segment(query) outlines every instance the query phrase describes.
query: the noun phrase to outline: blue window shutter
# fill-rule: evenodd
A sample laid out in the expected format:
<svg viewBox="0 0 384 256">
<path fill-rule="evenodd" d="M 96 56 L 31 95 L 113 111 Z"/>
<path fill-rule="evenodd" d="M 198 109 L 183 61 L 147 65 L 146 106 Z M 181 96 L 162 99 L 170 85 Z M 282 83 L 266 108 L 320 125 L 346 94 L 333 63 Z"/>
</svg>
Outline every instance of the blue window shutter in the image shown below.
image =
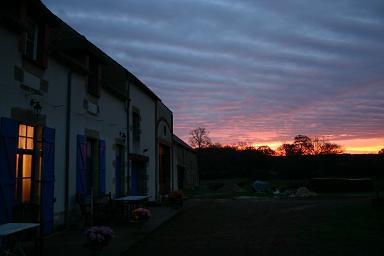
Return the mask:
<svg viewBox="0 0 384 256">
<path fill-rule="evenodd" d="M 76 185 L 76 191 L 81 194 L 85 197 L 89 196 L 89 192 L 87 190 L 88 184 L 86 184 L 87 180 L 86 181 L 87 161 L 87 145 L 86 136 L 82 135 L 77 135 L 77 158 Z"/>
<path fill-rule="evenodd" d="M 106 189 L 105 184 L 106 158 L 105 153 L 106 155 L 106 147 L 105 142 L 104 140 L 100 140 L 99 143 L 99 190 L 100 194 L 105 194 Z"/>
<path fill-rule="evenodd" d="M 13 209 L 15 193 L 16 169 L 16 151 L 17 143 L 18 127 L 18 123 L 12 119 L 6 118 L 1 118 L 0 123 L 0 224 L 7 222 L 12 222 L 13 218 Z"/>
<path fill-rule="evenodd" d="M 42 153 L 42 170 L 41 185 L 41 220 L 42 230 L 44 235 L 48 234 L 52 231 L 53 227 L 54 211 L 54 183 L 55 151 L 55 129 L 44 127 L 43 129 L 42 144 L 43 148 Z"/>
<path fill-rule="evenodd" d="M 121 185 L 121 169 L 120 171 L 121 165 L 121 157 L 117 155 L 116 157 L 115 164 L 115 178 L 116 182 L 115 186 L 116 189 L 115 194 L 116 192 L 116 197 L 118 197 L 122 196 Z"/>
</svg>

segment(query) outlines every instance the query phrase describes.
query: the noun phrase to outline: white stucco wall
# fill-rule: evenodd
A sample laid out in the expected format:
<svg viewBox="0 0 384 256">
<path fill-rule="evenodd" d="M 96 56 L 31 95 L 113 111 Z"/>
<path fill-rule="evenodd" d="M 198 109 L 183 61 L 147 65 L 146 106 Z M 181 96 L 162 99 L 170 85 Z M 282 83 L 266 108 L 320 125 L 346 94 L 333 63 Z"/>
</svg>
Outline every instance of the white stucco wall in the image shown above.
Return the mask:
<svg viewBox="0 0 384 256">
<path fill-rule="evenodd" d="M 22 55 L 18 48 L 19 41 L 18 34 L 10 32 L 0 27 L 0 36 L 2 39 L 2 46 L 0 49 L 1 58 L 0 59 L 0 92 L 0 116 L 11 118 L 11 109 L 16 107 L 24 109 L 31 110 L 30 101 L 33 99 L 39 101 L 42 108 L 40 115 L 46 115 L 46 126 L 56 129 L 55 148 L 55 189 L 54 196 L 57 200 L 54 204 L 54 212 L 57 213 L 64 211 L 64 166 L 65 122 L 65 103 L 66 81 L 66 68 L 58 63 L 52 58 L 49 59 L 49 68 L 44 71 L 42 75 L 43 79 L 48 81 L 48 92 L 39 91 L 44 95 L 37 95 L 22 89 L 20 84 L 33 88 L 38 88 L 39 79 L 23 68 L 22 59 Z M 17 67 L 23 69 L 25 82 L 16 81 L 14 77 L 14 68 Z"/>
<path fill-rule="evenodd" d="M 14 78 L 14 66 L 22 68 L 22 56 L 18 49 L 18 34 L 10 32 L 0 26 L 0 35 L 2 43 L 0 50 L 1 57 L 0 62 L 0 117 L 6 117 L 11 118 L 11 109 L 15 107 L 26 109 L 31 109 L 30 100 L 34 99 L 39 101 L 42 107 L 41 115 L 46 115 L 46 126 L 56 129 L 55 146 L 55 177 L 54 196 L 56 200 L 54 204 L 54 210 L 56 221 L 62 221 L 64 208 L 65 192 L 65 131 L 66 99 L 69 67 L 60 63 L 53 58 L 49 58 L 48 67 L 43 73 L 42 78 L 48 81 L 48 90 L 41 95 L 31 95 L 20 87 L 21 83 Z M 119 136 L 120 131 L 124 132 L 126 128 L 126 118 L 125 103 L 102 89 L 101 96 L 97 101 L 101 112 L 97 115 L 91 115 L 83 106 L 83 101 L 90 98 L 86 91 L 86 77 L 73 72 L 72 79 L 71 120 L 70 140 L 69 191 L 72 207 L 75 207 L 76 179 L 76 166 L 77 134 L 85 135 L 85 129 L 91 129 L 99 132 L 100 138 L 106 141 L 106 192 L 116 192 L 114 183 L 115 171 L 113 164 L 115 157 L 114 145 Z M 28 71 L 24 70 L 24 76 L 28 75 Z M 28 80 L 23 83 L 29 87 Z M 35 83 L 29 85 L 35 88 Z"/>
<path fill-rule="evenodd" d="M 31 110 L 30 99 L 38 100 L 42 106 L 41 115 L 46 116 L 46 126 L 56 129 L 55 146 L 55 178 L 54 193 L 55 201 L 54 205 L 55 225 L 63 223 L 65 204 L 65 151 L 66 117 L 66 101 L 69 67 L 50 55 L 48 62 L 48 68 L 42 72 L 42 79 L 48 81 L 48 92 L 42 92 L 42 96 L 28 93 L 21 86 L 21 82 L 15 80 L 14 73 L 15 66 L 23 70 L 25 79 L 24 85 L 39 89 L 39 78 L 33 76 L 24 68 L 22 55 L 18 48 L 19 42 L 19 35 L 0 27 L 1 46 L 0 51 L 0 105 L 0 117 L 12 118 L 11 109 L 16 107 Z M 74 72 L 71 77 L 72 90 L 71 97 L 71 114 L 69 171 L 69 195 L 71 208 L 76 207 L 75 197 L 76 187 L 77 134 L 85 135 L 85 130 L 89 129 L 98 132 L 100 138 L 106 142 L 106 193 L 110 192 L 115 195 L 115 172 L 114 163 L 116 156 L 114 148 L 116 140 L 120 139 L 120 132 L 126 133 L 126 103 L 102 89 L 100 98 L 96 99 L 89 95 L 86 89 L 87 77 Z M 156 166 L 156 100 L 136 85 L 130 84 L 130 96 L 131 100 L 129 110 L 130 122 L 132 126 L 132 108 L 138 109 L 141 117 L 141 151 L 147 148 L 148 152 L 140 153 L 148 157 L 147 170 L 148 179 L 147 188 L 152 200 L 156 200 L 157 179 Z M 95 115 L 88 112 L 84 107 L 84 100 L 95 102 L 99 106 L 100 112 Z M 132 129 L 130 129 L 130 148 L 132 151 Z M 173 135 L 170 130 L 169 136 Z"/>
<path fill-rule="evenodd" d="M 18 35 L 7 30 L 0 26 L 0 33 L 1 43 L 0 52 L 1 56 L 0 61 L 0 116 L 10 118 L 11 114 L 10 109 L 16 102 L 20 105 L 27 107 L 29 107 L 29 102 L 24 96 L 25 93 L 19 88 L 19 84 L 14 78 L 14 66 L 18 66 L 21 67 L 21 59 L 20 55 L 18 51 Z"/>
</svg>

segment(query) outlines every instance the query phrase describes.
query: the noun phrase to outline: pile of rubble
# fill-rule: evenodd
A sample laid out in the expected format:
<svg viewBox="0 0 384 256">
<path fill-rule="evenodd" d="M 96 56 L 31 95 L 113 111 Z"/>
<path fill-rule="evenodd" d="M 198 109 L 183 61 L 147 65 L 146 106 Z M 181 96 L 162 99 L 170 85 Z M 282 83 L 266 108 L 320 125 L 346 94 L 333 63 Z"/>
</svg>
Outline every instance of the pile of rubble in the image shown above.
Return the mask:
<svg viewBox="0 0 384 256">
<path fill-rule="evenodd" d="M 273 191 L 273 195 L 276 197 L 281 197 L 300 198 L 304 198 L 316 196 L 318 195 L 316 193 L 311 191 L 306 187 L 303 186 L 296 189 L 296 191 L 288 190 L 282 192 L 281 193 L 279 189 L 275 189 L 277 190 Z"/>
<path fill-rule="evenodd" d="M 217 190 L 217 192 L 224 193 L 231 193 L 243 192 L 247 191 L 236 184 L 224 184 L 222 187 Z"/>
</svg>

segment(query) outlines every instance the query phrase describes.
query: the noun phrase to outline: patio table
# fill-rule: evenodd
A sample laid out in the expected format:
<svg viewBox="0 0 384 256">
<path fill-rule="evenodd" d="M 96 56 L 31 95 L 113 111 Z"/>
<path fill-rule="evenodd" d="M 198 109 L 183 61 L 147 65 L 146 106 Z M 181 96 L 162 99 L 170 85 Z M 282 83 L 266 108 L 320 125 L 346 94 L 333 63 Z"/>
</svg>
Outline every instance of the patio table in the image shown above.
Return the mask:
<svg viewBox="0 0 384 256">
<path fill-rule="evenodd" d="M 41 224 L 35 223 L 6 223 L 0 225 L 0 229 L 1 253 L 0 255 L 6 255 L 11 254 L 11 255 L 18 253 L 21 255 L 26 255 L 21 245 L 24 233 L 29 230 L 35 229 L 37 230 L 40 225 Z M 9 241 L 14 243 L 12 247 L 12 248 L 7 247 L 6 248 L 5 243 Z M 37 250 L 37 240 L 38 235 L 36 235 L 35 238 L 35 250 Z M 6 239 L 8 240 L 6 241 L 2 241 Z"/>
</svg>

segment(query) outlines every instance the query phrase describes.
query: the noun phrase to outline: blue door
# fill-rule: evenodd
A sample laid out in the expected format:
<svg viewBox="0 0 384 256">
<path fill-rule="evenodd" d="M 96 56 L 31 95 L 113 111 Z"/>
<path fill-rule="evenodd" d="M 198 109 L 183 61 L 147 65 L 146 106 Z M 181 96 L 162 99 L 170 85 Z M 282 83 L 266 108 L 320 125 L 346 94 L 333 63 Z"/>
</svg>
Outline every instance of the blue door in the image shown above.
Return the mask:
<svg viewBox="0 0 384 256">
<path fill-rule="evenodd" d="M 16 155 L 17 139 L 18 123 L 12 119 L 6 118 L 1 118 L 0 123 L 0 224 L 7 222 L 12 222 L 13 218 L 13 209 L 15 193 L 16 169 Z"/>
<path fill-rule="evenodd" d="M 133 161 L 132 163 L 131 178 L 131 194 L 134 195 L 143 195 L 147 193 L 147 184 L 146 167 L 146 163 L 141 161 Z"/>
</svg>

